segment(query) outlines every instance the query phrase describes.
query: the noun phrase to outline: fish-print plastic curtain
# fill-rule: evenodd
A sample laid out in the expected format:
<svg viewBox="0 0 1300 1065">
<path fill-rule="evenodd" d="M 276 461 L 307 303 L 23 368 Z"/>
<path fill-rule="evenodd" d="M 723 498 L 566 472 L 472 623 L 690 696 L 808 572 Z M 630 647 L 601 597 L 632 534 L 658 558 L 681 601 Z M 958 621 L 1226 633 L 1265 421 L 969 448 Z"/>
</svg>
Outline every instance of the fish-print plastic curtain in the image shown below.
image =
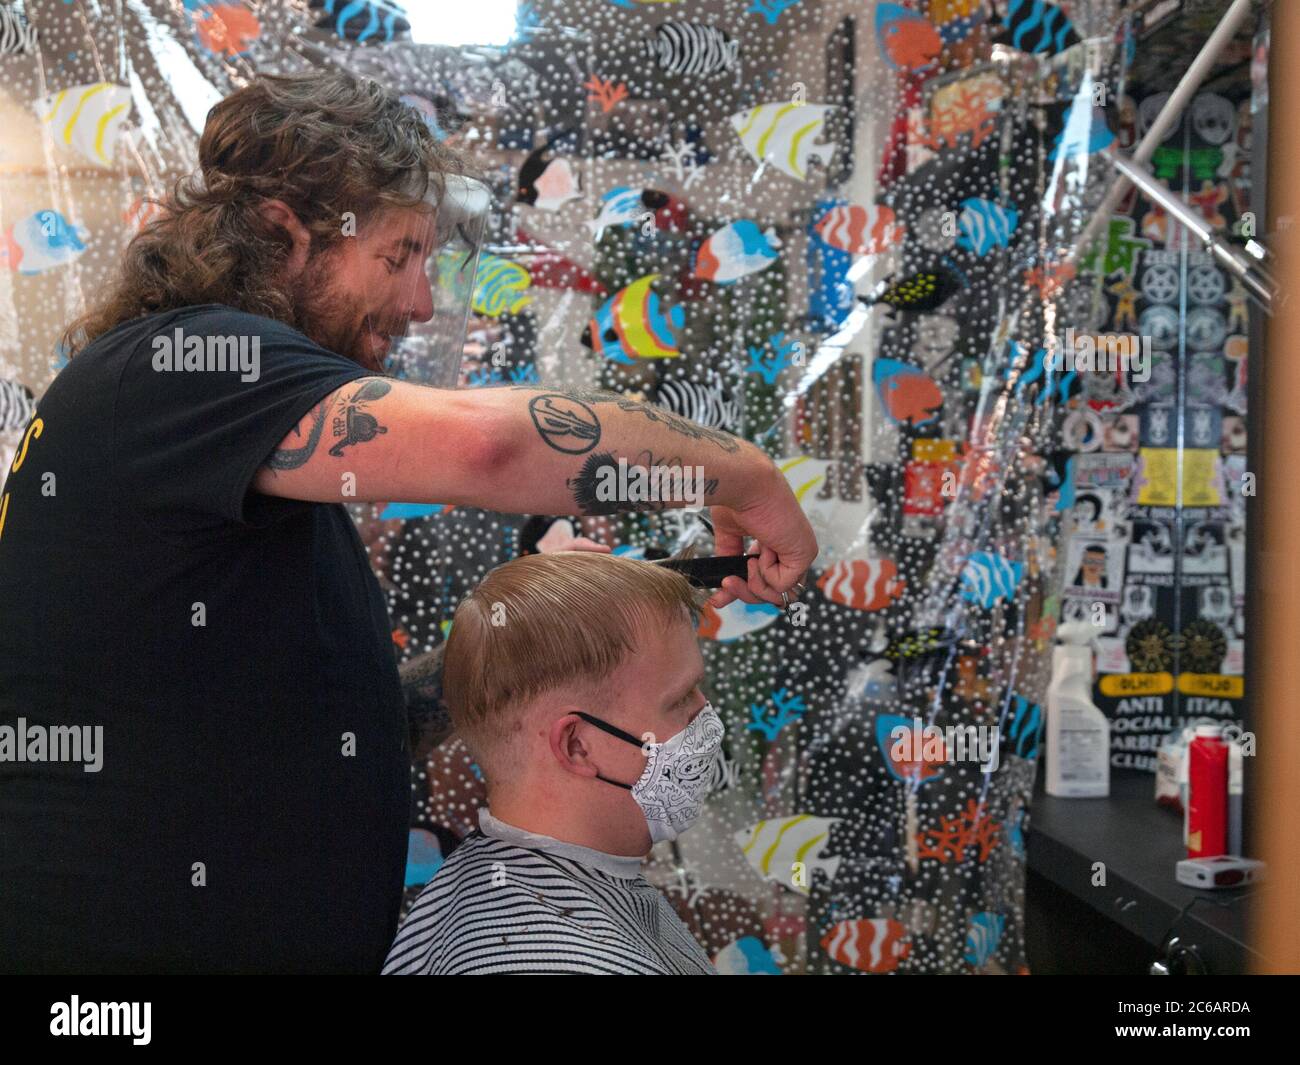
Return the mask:
<svg viewBox="0 0 1300 1065">
<path fill-rule="evenodd" d="M 1103 285 L 1134 278 L 1128 231 L 1106 230 L 1088 255 L 1068 254 L 1111 176 L 1100 155 L 1130 117 L 1123 88 L 1136 43 L 1119 1 L 545 0 L 460 4 L 445 0 L 264 0 L 258 4 L 147 0 L 7 0 L 0 8 L 0 229 L 0 430 L 10 455 L 38 397 L 66 359 L 54 344 L 61 327 L 95 294 L 171 179 L 192 169 L 207 109 L 256 75 L 337 65 L 386 83 L 493 177 L 497 203 L 479 270 L 461 387 L 528 382 L 613 389 L 755 441 L 780 465 L 813 524 L 821 547 L 808 592 L 790 613 L 737 603 L 702 618 L 711 699 L 728 723 L 728 777 L 693 832 L 655 850 L 648 870 L 725 973 L 1024 972 L 1025 844 L 1052 633 L 1059 603 L 1062 521 L 1086 493 L 1061 432 L 1138 432 L 1046 357 L 1050 340 L 1080 317 Z M 518 553 L 526 517 L 397 501 L 355 508 L 390 603 L 398 655 L 407 660 L 440 644 L 459 600 L 488 570 Z M 416 766 L 408 891 L 413 896 L 476 821 L 482 774 L 453 737 Z M 679 510 L 573 522 L 631 558 L 710 544 L 698 513 Z"/>
</svg>

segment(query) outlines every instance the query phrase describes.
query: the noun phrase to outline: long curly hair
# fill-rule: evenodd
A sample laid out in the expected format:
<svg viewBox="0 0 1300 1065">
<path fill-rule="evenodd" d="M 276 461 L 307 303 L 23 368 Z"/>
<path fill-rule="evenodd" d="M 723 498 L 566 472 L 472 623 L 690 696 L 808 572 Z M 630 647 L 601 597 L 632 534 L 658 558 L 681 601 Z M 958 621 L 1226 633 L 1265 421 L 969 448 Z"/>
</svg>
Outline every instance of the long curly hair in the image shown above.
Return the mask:
<svg viewBox="0 0 1300 1065">
<path fill-rule="evenodd" d="M 199 145 L 199 171 L 176 180 L 159 205 L 160 213 L 127 244 L 120 272 L 98 303 L 71 323 L 60 339 L 70 355 L 125 320 L 191 305 L 217 302 L 303 328 L 281 268 L 293 249 L 288 232 L 264 218 L 259 207 L 270 198 L 287 203 L 311 235 L 311 256 L 328 252 L 345 239 L 349 211 L 358 226 L 380 210 L 441 202 L 447 174 L 477 175 L 464 155 L 436 140 L 420 112 L 377 83 L 336 69 L 283 76 L 264 75 L 223 99 L 210 110 Z"/>
</svg>

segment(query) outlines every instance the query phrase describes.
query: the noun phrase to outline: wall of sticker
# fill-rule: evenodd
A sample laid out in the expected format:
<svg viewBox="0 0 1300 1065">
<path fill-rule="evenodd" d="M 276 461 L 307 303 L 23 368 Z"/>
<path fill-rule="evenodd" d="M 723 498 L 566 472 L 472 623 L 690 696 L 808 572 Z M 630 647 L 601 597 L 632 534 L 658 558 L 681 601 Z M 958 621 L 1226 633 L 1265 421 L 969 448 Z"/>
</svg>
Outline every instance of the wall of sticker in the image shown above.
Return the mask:
<svg viewBox="0 0 1300 1065">
<path fill-rule="evenodd" d="M 1187 714 L 1233 715 L 1241 687 L 1244 519 L 1233 484 L 1244 473 L 1246 317 L 1243 295 L 1148 202 L 1131 195 L 1088 249 L 1068 255 L 1111 177 L 1100 153 L 1130 146 L 1165 90 L 1138 81 L 1140 29 L 1121 0 L 911 0 L 555 0 L 475 5 L 474 31 L 486 37 L 499 8 L 505 29 L 494 42 L 446 43 L 460 17 L 444 4 L 270 0 L 258 4 L 4 0 L 0 13 L 0 444 L 10 450 L 63 358 L 53 338 L 96 290 L 171 178 L 191 169 L 207 108 L 253 76 L 336 64 L 383 81 L 493 177 L 497 201 L 476 285 L 461 387 L 537 382 L 613 389 L 755 441 L 774 457 L 801 501 L 822 545 L 808 596 L 792 613 L 738 603 L 706 614 L 701 626 L 714 704 L 729 722 L 729 777 L 697 829 L 655 852 L 649 871 L 724 971 L 739 973 L 1023 973 L 1025 849 L 1052 635 L 1058 618 L 1100 615 L 1100 701 L 1115 721 L 1115 765 L 1147 768 L 1156 738 Z M 399 657 L 415 671 L 442 642 L 457 602 L 489 569 L 534 545 L 550 518 L 393 501 L 353 508 L 390 605 Z M 1218 224 L 1240 221 L 1249 191 L 1250 82 L 1200 95 L 1152 162 L 1157 174 Z M 422 752 L 416 772 L 408 888 L 411 899 L 476 822 L 482 773 L 452 736 Z M 697 514 L 678 511 L 573 519 L 573 528 L 631 557 L 657 557 L 709 538 Z M 1067 325 L 1077 338 L 1124 332 L 1153 340 L 1151 373 L 1059 371 L 1049 355 Z M 1196 45 L 1184 41 L 1164 58 L 1179 69 Z M 418 376 L 399 351 L 392 372 Z"/>
<path fill-rule="evenodd" d="M 1112 766 L 1154 770 L 1160 737 L 1193 717 L 1225 722 L 1240 719 L 1244 693 L 1246 456 L 1247 377 L 1250 313 L 1246 291 L 1158 204 L 1131 189 L 1089 250 L 1062 301 L 1078 335 L 1137 335 L 1150 349 L 1149 371 L 1087 375 L 1079 404 L 1063 420 L 1064 486 L 1058 497 L 1065 555 L 1060 617 L 1099 621 L 1097 702 L 1111 719 Z M 1229 71 L 1198 92 L 1153 156 L 1150 169 L 1164 186 L 1180 194 L 1210 226 L 1243 237 L 1254 233 L 1250 170 L 1253 125 L 1266 50 L 1256 57 L 1252 81 L 1250 42 L 1242 39 L 1223 60 Z M 1176 35 L 1153 36 L 1119 100 L 1116 144 L 1130 152 L 1169 97 L 1180 56 L 1213 27 L 1213 13 L 1204 13 Z"/>
</svg>

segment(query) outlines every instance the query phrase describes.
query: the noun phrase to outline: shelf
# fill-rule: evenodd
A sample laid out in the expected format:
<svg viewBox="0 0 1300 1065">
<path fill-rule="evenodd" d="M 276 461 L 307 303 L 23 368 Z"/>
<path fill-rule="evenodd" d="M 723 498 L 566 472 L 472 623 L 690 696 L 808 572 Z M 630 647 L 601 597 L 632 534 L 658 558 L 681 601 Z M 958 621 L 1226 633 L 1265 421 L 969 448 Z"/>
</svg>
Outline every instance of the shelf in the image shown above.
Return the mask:
<svg viewBox="0 0 1300 1065">
<path fill-rule="evenodd" d="M 1027 851 L 1028 867 L 1158 950 L 1172 932 L 1196 946 L 1212 973 L 1244 972 L 1257 955 L 1250 946 L 1247 927 L 1250 896 L 1267 885 L 1217 891 L 1196 890 L 1177 883 L 1174 873 L 1176 862 L 1187 855 L 1181 841 L 1182 819 L 1179 813 L 1154 803 L 1154 777 L 1146 772 L 1111 770 L 1111 796 L 1101 799 L 1064 799 L 1047 796 L 1043 789 L 1044 775 L 1042 759 L 1030 811 Z M 1105 865 L 1106 886 L 1093 886 L 1093 864 L 1100 861 Z"/>
</svg>

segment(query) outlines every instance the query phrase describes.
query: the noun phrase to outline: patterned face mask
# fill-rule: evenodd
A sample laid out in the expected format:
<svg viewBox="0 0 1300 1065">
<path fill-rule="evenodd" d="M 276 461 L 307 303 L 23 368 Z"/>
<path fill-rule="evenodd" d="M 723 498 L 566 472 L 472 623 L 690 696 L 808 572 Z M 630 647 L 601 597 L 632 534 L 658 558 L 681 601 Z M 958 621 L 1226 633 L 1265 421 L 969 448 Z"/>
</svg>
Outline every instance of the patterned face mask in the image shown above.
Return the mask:
<svg viewBox="0 0 1300 1065">
<path fill-rule="evenodd" d="M 629 785 L 597 775 L 597 779 L 629 790 L 645 816 L 653 843 L 675 839 L 698 819 L 706 796 L 723 779 L 722 743 L 726 727 L 708 702 L 687 727 L 663 743 L 643 742 L 630 734 L 586 713 L 579 712 L 577 716 L 614 736 L 639 747 L 648 758 L 644 772 L 635 785 Z"/>
</svg>

